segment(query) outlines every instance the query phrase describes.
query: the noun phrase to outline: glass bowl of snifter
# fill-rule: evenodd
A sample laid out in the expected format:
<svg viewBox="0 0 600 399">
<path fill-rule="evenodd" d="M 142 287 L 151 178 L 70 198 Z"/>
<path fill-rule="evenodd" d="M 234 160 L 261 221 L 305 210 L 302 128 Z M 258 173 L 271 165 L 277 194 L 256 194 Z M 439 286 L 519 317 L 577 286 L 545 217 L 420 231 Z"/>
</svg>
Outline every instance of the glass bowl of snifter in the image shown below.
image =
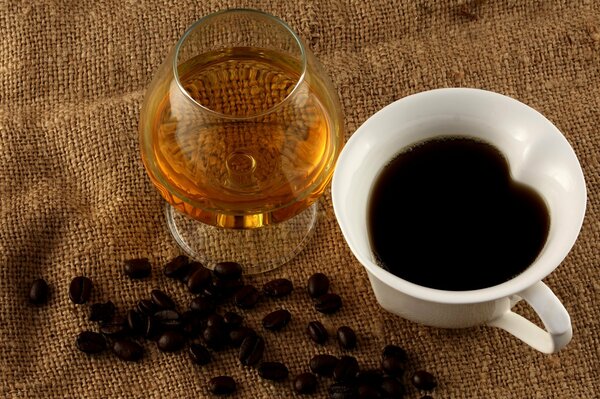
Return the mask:
<svg viewBox="0 0 600 399">
<path fill-rule="evenodd" d="M 187 254 L 211 267 L 219 261 L 236 261 L 244 265 L 246 273 L 258 273 L 272 269 L 288 261 L 304 247 L 315 228 L 317 219 L 317 201 L 330 181 L 343 139 L 343 120 L 337 93 L 323 69 L 307 47 L 286 23 L 275 17 L 256 10 L 232 9 L 214 13 L 195 22 L 183 35 L 155 74 L 146 94 L 141 114 L 139 129 L 142 159 L 150 179 L 167 202 L 166 213 L 167 223 L 173 236 Z"/>
</svg>

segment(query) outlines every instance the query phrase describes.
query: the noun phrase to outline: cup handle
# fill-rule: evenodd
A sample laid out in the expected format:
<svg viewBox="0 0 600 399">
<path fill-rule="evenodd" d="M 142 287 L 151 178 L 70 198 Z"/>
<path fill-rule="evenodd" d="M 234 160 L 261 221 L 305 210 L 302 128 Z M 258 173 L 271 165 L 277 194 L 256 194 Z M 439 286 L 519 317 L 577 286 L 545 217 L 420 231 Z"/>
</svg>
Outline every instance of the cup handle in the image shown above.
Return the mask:
<svg viewBox="0 0 600 399">
<path fill-rule="evenodd" d="M 487 322 L 488 325 L 504 329 L 537 350 L 548 354 L 557 352 L 569 343 L 572 337 L 572 327 L 570 317 L 563 305 L 551 290 L 541 281 L 515 295 L 524 299 L 536 312 L 545 326 L 544 330 L 522 316 L 508 309 L 505 313 L 493 320 Z"/>
</svg>

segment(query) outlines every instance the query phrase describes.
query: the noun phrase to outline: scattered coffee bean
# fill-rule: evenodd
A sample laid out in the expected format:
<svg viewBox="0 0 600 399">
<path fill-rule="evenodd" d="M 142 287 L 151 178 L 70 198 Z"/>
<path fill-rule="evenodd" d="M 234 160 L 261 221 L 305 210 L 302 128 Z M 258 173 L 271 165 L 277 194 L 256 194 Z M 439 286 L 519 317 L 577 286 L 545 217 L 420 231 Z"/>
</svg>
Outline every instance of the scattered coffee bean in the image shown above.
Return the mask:
<svg viewBox="0 0 600 399">
<path fill-rule="evenodd" d="M 211 356 L 208 350 L 204 346 L 199 343 L 191 343 L 189 349 L 189 355 L 193 362 L 199 365 L 204 365 L 209 363 L 211 359 Z"/>
<path fill-rule="evenodd" d="M 201 290 L 200 295 L 201 296 L 212 299 L 215 303 L 221 303 L 226 299 L 226 295 L 218 288 L 211 284 L 208 285 Z"/>
<path fill-rule="evenodd" d="M 216 291 L 221 293 L 222 297 L 231 297 L 245 285 L 241 279 L 235 280 L 225 280 L 218 278 L 213 278 L 211 282 L 211 288 Z"/>
<path fill-rule="evenodd" d="M 158 306 L 153 302 L 150 300 L 146 299 L 142 299 L 138 301 L 137 306 L 137 310 L 141 313 L 147 316 L 151 316 L 159 310 L 160 310 Z"/>
<path fill-rule="evenodd" d="M 229 336 L 230 342 L 233 347 L 239 347 L 246 337 L 256 335 L 256 331 L 251 328 L 250 327 L 240 327 L 234 328 L 229 331 Z"/>
<path fill-rule="evenodd" d="M 200 296 L 193 298 L 190 304 L 190 309 L 195 312 L 197 312 L 200 317 L 205 317 L 213 313 L 216 308 L 216 304 L 213 299 Z"/>
<path fill-rule="evenodd" d="M 182 314 L 180 318 L 181 324 L 181 329 L 187 337 L 193 338 L 197 337 L 201 332 L 206 327 L 204 321 L 199 312 L 188 310 Z"/>
<path fill-rule="evenodd" d="M 189 291 L 194 294 L 198 294 L 206 287 L 210 284 L 212 276 L 210 270 L 200 265 L 195 270 L 189 277 L 187 280 L 187 286 Z"/>
<path fill-rule="evenodd" d="M 173 352 L 178 351 L 183 348 L 185 343 L 185 339 L 184 334 L 180 332 L 175 330 L 164 331 L 157 341 L 158 348 L 162 351 L 169 352 Z"/>
<path fill-rule="evenodd" d="M 48 300 L 49 289 L 48 285 L 44 279 L 36 279 L 32 284 L 29 293 L 29 301 L 31 304 L 40 305 L 46 304 Z"/>
<path fill-rule="evenodd" d="M 92 354 L 98 353 L 103 351 L 106 347 L 106 341 L 103 335 L 95 332 L 89 331 L 82 331 L 78 336 L 76 340 L 76 345 L 79 350 L 85 353 Z"/>
<path fill-rule="evenodd" d="M 72 302 L 76 304 L 83 304 L 89 300 L 93 286 L 92 282 L 88 277 L 80 276 L 76 277 L 71 281 L 69 291 L 69 296 Z"/>
<path fill-rule="evenodd" d="M 144 337 L 151 340 L 155 340 L 158 339 L 162 332 L 162 327 L 159 321 L 154 318 L 155 317 L 150 316 L 146 316 L 145 325 Z"/>
<path fill-rule="evenodd" d="M 146 328 L 146 316 L 137 310 L 132 309 L 127 312 L 127 323 L 130 331 L 135 335 L 144 335 Z"/>
<path fill-rule="evenodd" d="M 184 284 L 188 284 L 189 279 L 197 270 L 201 269 L 205 269 L 205 268 L 202 263 L 195 261 L 191 261 L 193 262 L 188 263 L 185 272 L 181 277 L 180 279 Z"/>
<path fill-rule="evenodd" d="M 237 313 L 233 312 L 227 312 L 223 315 L 223 319 L 226 325 L 230 328 L 239 327 L 242 325 L 243 321 L 243 317 Z"/>
<path fill-rule="evenodd" d="M 114 316 L 115 312 L 115 306 L 110 300 L 105 303 L 95 303 L 90 306 L 90 310 L 89 321 L 95 321 L 106 322 L 110 320 Z"/>
<path fill-rule="evenodd" d="M 330 293 L 319 296 L 315 304 L 315 309 L 320 312 L 326 314 L 331 314 L 337 312 L 341 308 L 342 304 L 341 298 L 339 295 Z"/>
<path fill-rule="evenodd" d="M 242 364 L 246 366 L 253 366 L 257 364 L 262 358 L 264 351 L 265 346 L 263 338 L 256 335 L 252 335 L 245 338 L 242 343 L 240 347 L 239 354 L 239 359 Z"/>
<path fill-rule="evenodd" d="M 375 387 L 379 387 L 382 381 L 383 377 L 383 372 L 380 370 L 376 370 L 372 369 L 370 370 L 363 370 L 358 373 L 357 378 L 357 383 L 371 386 Z"/>
<path fill-rule="evenodd" d="M 258 373 L 260 377 L 264 379 L 277 381 L 281 380 L 286 379 L 289 373 L 288 369 L 283 363 L 277 362 L 264 362 L 259 365 L 258 369 Z"/>
<path fill-rule="evenodd" d="M 382 355 L 382 359 L 388 357 L 394 357 L 403 362 L 406 362 L 408 358 L 406 351 L 402 348 L 396 345 L 388 345 L 384 347 Z"/>
<path fill-rule="evenodd" d="M 293 288 L 293 283 L 288 279 L 282 278 L 278 278 L 280 279 L 275 279 L 263 285 L 263 291 L 266 296 L 274 298 L 280 298 L 288 295 L 292 292 Z"/>
<path fill-rule="evenodd" d="M 324 344 L 328 339 L 329 335 L 327 330 L 321 322 L 317 321 L 312 321 L 308 323 L 307 332 L 312 341 L 318 344 Z"/>
<path fill-rule="evenodd" d="M 121 359 L 127 361 L 136 361 L 140 359 L 143 355 L 143 347 L 136 342 L 128 339 L 120 339 L 113 342 L 112 349 L 115 354 Z"/>
<path fill-rule="evenodd" d="M 189 267 L 189 261 L 188 257 L 184 255 L 181 255 L 174 258 L 170 261 L 164 266 L 163 272 L 166 277 L 177 279 L 182 279 L 184 275 L 188 273 Z"/>
<path fill-rule="evenodd" d="M 309 372 L 305 372 L 297 376 L 294 381 L 294 388 L 297 393 L 304 394 L 311 394 L 315 392 L 317 387 L 317 379 L 315 375 Z"/>
<path fill-rule="evenodd" d="M 175 309 L 176 305 L 172 298 L 167 294 L 160 290 L 156 289 L 151 291 L 151 300 L 161 309 Z"/>
<path fill-rule="evenodd" d="M 325 274 L 321 273 L 315 273 L 309 278 L 307 288 L 309 295 L 314 298 L 317 298 L 327 293 L 329 289 L 330 283 L 328 278 Z"/>
<path fill-rule="evenodd" d="M 263 328 L 273 331 L 279 331 L 289 323 L 291 319 L 291 313 L 284 309 L 279 309 L 268 314 L 263 318 L 262 322 Z"/>
<path fill-rule="evenodd" d="M 216 351 L 224 349 L 228 342 L 229 336 L 223 327 L 219 326 L 209 326 L 204 329 L 202 336 L 208 347 Z"/>
<path fill-rule="evenodd" d="M 341 356 L 336 365 L 333 371 L 333 376 L 336 381 L 341 382 L 349 382 L 354 381 L 359 371 L 359 366 L 356 358 L 351 356 Z"/>
<path fill-rule="evenodd" d="M 240 278 L 242 274 L 243 270 L 241 265 L 235 262 L 220 262 L 215 265 L 214 271 L 215 275 L 221 279 L 226 280 L 236 280 Z"/>
<path fill-rule="evenodd" d="M 342 348 L 347 349 L 354 349 L 357 344 L 357 340 L 355 332 L 350 327 L 346 326 L 338 327 L 337 334 L 338 342 Z"/>
<path fill-rule="evenodd" d="M 236 382 L 232 377 L 228 376 L 218 376 L 220 377 L 215 377 L 210 380 L 208 384 L 209 389 L 211 393 L 218 395 L 227 395 L 232 393 L 236 391 Z"/>
<path fill-rule="evenodd" d="M 120 338 L 125 336 L 129 334 L 130 332 L 125 318 L 118 316 L 116 316 L 108 321 L 104 322 L 100 325 L 99 331 L 105 336 L 111 338 Z"/>
<path fill-rule="evenodd" d="M 414 386 L 418 389 L 428 391 L 434 389 L 437 385 L 436 379 L 432 374 L 428 372 L 423 370 L 419 370 L 412 375 L 411 381 Z"/>
<path fill-rule="evenodd" d="M 358 397 L 361 399 L 378 399 L 382 397 L 382 395 L 379 389 L 373 386 L 365 384 L 358 384 Z"/>
<path fill-rule="evenodd" d="M 171 310 L 160 310 L 154 314 L 153 318 L 159 322 L 164 329 L 179 329 L 182 323 L 181 321 L 181 317 L 177 311 Z"/>
<path fill-rule="evenodd" d="M 209 327 L 218 327 L 224 329 L 225 329 L 225 326 L 224 317 L 220 315 L 215 313 L 210 315 L 206 318 L 206 326 Z"/>
<path fill-rule="evenodd" d="M 348 383 L 336 383 L 329 386 L 328 391 L 330 399 L 358 399 L 358 394 L 357 389 L 355 385 Z"/>
<path fill-rule="evenodd" d="M 320 354 L 312 357 L 309 363 L 309 366 L 312 372 L 320 376 L 331 377 L 339 359 L 333 355 L 327 354 Z"/>
<path fill-rule="evenodd" d="M 399 377 L 404 373 L 404 362 L 398 358 L 394 356 L 390 356 L 383 358 L 381 365 L 382 371 L 383 369 L 387 375 Z"/>
<path fill-rule="evenodd" d="M 235 293 L 234 297 L 235 305 L 243 309 L 249 309 L 255 306 L 258 301 L 260 297 L 260 293 L 254 286 L 250 285 L 246 285 L 240 289 Z"/>
<path fill-rule="evenodd" d="M 147 258 L 141 258 L 137 259 L 131 259 L 125 261 L 124 271 L 127 276 L 133 279 L 139 279 L 144 278 L 149 276 L 151 272 L 151 265 Z"/>
<path fill-rule="evenodd" d="M 405 389 L 401 382 L 393 377 L 387 376 L 383 378 L 381 383 L 380 388 L 386 397 L 397 398 L 402 398 L 405 393 Z"/>
</svg>

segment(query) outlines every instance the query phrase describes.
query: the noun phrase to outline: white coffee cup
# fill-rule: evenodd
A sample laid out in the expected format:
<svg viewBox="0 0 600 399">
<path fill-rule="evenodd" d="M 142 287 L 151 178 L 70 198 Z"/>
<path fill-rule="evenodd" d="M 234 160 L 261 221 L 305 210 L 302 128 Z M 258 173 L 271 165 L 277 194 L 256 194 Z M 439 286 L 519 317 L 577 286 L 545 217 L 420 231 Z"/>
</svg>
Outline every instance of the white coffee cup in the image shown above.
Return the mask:
<svg viewBox="0 0 600 399">
<path fill-rule="evenodd" d="M 449 88 L 418 93 L 392 103 L 368 119 L 351 137 L 340 155 L 333 178 L 332 193 L 335 214 L 346 241 L 354 255 L 365 268 L 377 301 L 386 310 L 410 320 L 430 326 L 449 328 L 461 328 L 484 324 L 504 329 L 539 351 L 547 353 L 557 352 L 571 340 L 572 329 L 569 315 L 560 301 L 541 280 L 553 271 L 567 255 L 579 234 L 586 208 L 586 189 L 582 170 L 574 152 L 559 130 L 541 114 L 523 103 L 500 94 L 476 89 Z M 367 210 L 372 186 L 381 169 L 402 150 L 426 139 L 449 135 L 479 138 L 496 146 L 507 158 L 513 179 L 533 187 L 546 201 L 550 215 L 550 227 L 547 241 L 537 259 L 523 272 L 505 283 L 482 289 L 467 291 L 446 291 L 420 286 L 395 276 L 378 265 L 371 249 L 367 228 Z M 510 309 L 523 298 L 537 313 L 544 325 L 544 330 Z M 398 242 L 398 250 L 402 250 L 402 242 Z"/>
</svg>

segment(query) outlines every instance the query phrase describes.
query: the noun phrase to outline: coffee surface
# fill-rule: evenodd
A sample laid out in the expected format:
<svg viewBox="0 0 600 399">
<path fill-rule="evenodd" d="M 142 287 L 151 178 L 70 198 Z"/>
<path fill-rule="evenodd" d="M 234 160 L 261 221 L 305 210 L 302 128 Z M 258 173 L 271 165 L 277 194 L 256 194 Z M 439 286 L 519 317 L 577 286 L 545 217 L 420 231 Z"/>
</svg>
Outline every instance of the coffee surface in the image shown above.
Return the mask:
<svg viewBox="0 0 600 399">
<path fill-rule="evenodd" d="M 438 289 L 459 291 L 486 288 L 508 281 L 525 270 L 536 258 L 545 244 L 550 223 L 547 207 L 541 196 L 531 188 L 512 180 L 506 158 L 493 146 L 484 142 L 458 136 L 432 139 L 418 144 L 399 154 L 386 165 L 377 177 L 370 195 L 368 214 L 368 229 L 372 249 L 381 266 L 399 277 L 419 285 Z"/>
</svg>

